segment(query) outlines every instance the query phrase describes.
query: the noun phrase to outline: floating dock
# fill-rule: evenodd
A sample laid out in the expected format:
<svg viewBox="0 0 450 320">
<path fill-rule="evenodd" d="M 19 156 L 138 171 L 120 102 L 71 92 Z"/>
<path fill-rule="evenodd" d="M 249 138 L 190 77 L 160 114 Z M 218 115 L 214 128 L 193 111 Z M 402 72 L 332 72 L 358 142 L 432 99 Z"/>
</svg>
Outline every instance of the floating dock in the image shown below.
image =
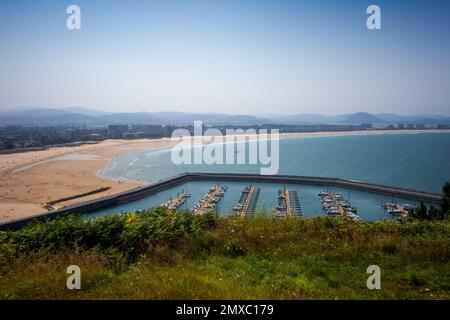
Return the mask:
<svg viewBox="0 0 450 320">
<path fill-rule="evenodd" d="M 289 195 L 290 200 L 290 204 L 292 213 L 294 216 L 298 216 L 302 215 L 302 211 L 298 194 L 299 193 L 295 190 L 290 192 L 290 197 Z"/>
<path fill-rule="evenodd" d="M 278 190 L 278 198 L 277 213 L 277 217 L 282 217 L 301 216 L 302 212 L 298 195 L 298 191 L 289 191 L 286 187 L 282 190 Z"/>
<path fill-rule="evenodd" d="M 187 200 L 187 199 L 191 197 L 191 195 L 185 192 L 180 193 L 182 194 L 176 195 L 178 196 L 174 199 L 170 199 L 166 202 L 162 204 L 161 203 L 161 207 L 167 208 L 170 210 L 176 210 L 180 208 Z"/>
<path fill-rule="evenodd" d="M 216 185 L 211 187 L 207 194 L 203 196 L 197 204 L 191 211 L 195 214 L 200 215 L 216 210 L 217 205 L 223 197 L 228 187 Z"/>
<path fill-rule="evenodd" d="M 322 200 L 323 209 L 330 215 L 334 215 L 347 216 L 355 220 L 360 220 L 360 218 L 357 214 L 357 210 L 355 207 L 351 207 L 349 203 L 346 201 L 342 195 L 338 193 L 334 194 L 333 192 L 319 192 L 318 195 Z"/>
<path fill-rule="evenodd" d="M 240 199 L 239 200 L 235 207 L 233 207 L 233 210 L 243 217 L 254 214 L 260 191 L 260 188 L 250 187 L 246 187 L 241 193 Z"/>
</svg>

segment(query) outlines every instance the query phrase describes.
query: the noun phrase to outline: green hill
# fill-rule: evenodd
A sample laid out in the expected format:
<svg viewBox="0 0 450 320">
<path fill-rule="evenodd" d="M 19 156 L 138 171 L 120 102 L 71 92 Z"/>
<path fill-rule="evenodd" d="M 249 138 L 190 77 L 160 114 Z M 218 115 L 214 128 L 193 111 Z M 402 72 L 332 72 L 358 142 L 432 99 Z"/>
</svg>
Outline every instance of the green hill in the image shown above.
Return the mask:
<svg viewBox="0 0 450 320">
<path fill-rule="evenodd" d="M 194 216 L 188 213 L 175 213 L 153 208 L 141 215 L 131 214 L 110 216 L 91 221 L 75 216 L 34 224 L 20 230 L 0 233 L 0 299 L 272 299 L 450 299 L 450 221 L 433 222 L 413 221 L 354 222 L 350 220 L 330 218 L 296 218 L 280 219 L 258 215 L 252 218 L 217 218 L 212 215 Z M 73 263 L 81 268 L 82 290 L 68 290 L 66 268 Z M 381 269 L 381 290 L 370 290 L 365 286 L 368 276 L 366 272 L 368 265 L 378 265 Z"/>
</svg>

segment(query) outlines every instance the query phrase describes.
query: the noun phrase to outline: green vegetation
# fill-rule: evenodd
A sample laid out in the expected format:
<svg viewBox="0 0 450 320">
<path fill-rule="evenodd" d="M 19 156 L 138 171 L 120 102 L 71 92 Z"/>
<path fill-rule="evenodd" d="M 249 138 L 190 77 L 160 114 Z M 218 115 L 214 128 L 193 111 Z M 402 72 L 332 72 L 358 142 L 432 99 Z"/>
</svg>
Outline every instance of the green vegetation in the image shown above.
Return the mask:
<svg viewBox="0 0 450 320">
<path fill-rule="evenodd" d="M 268 299 L 450 299 L 450 221 L 420 221 L 402 220 L 371 223 L 332 218 L 299 218 L 277 219 L 265 215 L 246 219 L 234 217 L 218 218 L 212 215 L 194 216 L 186 212 L 174 213 L 159 209 L 152 209 L 142 214 L 115 215 L 88 221 L 79 216 L 72 216 L 34 224 L 17 231 L 0 232 L 0 299 L 110 299 Z M 82 290 L 68 290 L 66 268 L 73 264 L 81 266 Z M 367 267 L 374 264 L 380 266 L 382 273 L 381 290 L 367 290 Z"/>
<path fill-rule="evenodd" d="M 450 181 L 444 184 L 442 191 L 443 196 L 438 209 L 432 205 L 428 208 L 421 202 L 419 207 L 414 210 L 410 215 L 410 218 L 414 219 L 425 220 L 442 220 L 450 218 Z"/>
</svg>

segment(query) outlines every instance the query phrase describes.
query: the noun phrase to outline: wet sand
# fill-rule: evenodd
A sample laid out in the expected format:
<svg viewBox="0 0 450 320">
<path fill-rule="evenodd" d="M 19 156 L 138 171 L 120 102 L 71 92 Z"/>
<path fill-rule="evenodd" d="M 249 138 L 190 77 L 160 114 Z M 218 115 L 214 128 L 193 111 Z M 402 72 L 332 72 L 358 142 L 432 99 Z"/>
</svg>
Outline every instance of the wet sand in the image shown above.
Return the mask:
<svg viewBox="0 0 450 320">
<path fill-rule="evenodd" d="M 104 168 L 113 157 L 146 150 L 169 149 L 179 141 L 168 138 L 161 139 L 123 140 L 109 140 L 94 144 L 71 147 L 60 147 L 31 152 L 0 155 L 0 222 L 10 221 L 46 212 L 42 205 L 47 202 L 87 192 L 104 187 L 111 187 L 108 191 L 64 202 L 58 203 L 57 208 L 94 199 L 128 190 L 139 186 L 139 183 L 127 181 L 114 181 L 97 175 L 98 171 Z M 432 131 L 420 131 L 414 130 L 392 131 L 387 130 L 383 131 L 333 132 L 295 133 L 281 134 L 280 139 L 334 136 L 419 133 L 428 132 L 450 132 L 446 130 Z"/>
</svg>

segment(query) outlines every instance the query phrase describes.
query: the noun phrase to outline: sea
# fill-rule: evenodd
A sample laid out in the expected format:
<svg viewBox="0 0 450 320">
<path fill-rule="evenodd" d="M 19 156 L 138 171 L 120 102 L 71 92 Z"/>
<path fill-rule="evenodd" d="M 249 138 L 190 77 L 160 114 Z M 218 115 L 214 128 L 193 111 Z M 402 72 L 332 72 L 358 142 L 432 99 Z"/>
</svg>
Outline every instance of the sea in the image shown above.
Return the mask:
<svg viewBox="0 0 450 320">
<path fill-rule="evenodd" d="M 277 174 L 342 178 L 430 192 L 441 192 L 443 184 L 450 179 L 450 132 L 441 133 L 405 133 L 391 134 L 308 137 L 284 139 L 279 140 L 279 170 Z M 172 161 L 171 150 L 158 150 L 137 152 L 114 158 L 98 175 L 117 180 L 129 180 L 150 183 L 186 172 L 260 173 L 261 166 L 256 164 L 226 164 L 221 165 L 195 164 L 176 164 Z M 298 191 L 302 210 L 304 216 L 318 216 L 325 215 L 317 192 L 328 190 L 341 193 L 358 210 L 358 214 L 362 219 L 370 221 L 393 218 L 382 208 L 381 203 L 396 201 L 418 206 L 416 202 L 404 199 L 392 199 L 381 195 L 339 188 L 329 188 L 299 185 L 284 185 L 269 183 L 252 184 L 261 189 L 257 208 L 262 212 L 269 212 L 274 210 L 277 200 L 277 192 L 285 187 Z M 190 193 L 191 197 L 184 205 L 186 209 L 192 208 L 214 183 L 228 186 L 228 190 L 217 209 L 219 215 L 230 215 L 243 189 L 250 184 L 235 182 L 218 182 L 191 182 L 140 200 L 116 207 L 112 207 L 89 213 L 89 218 L 122 211 L 132 211 L 159 205 L 183 191 Z M 246 153 L 254 142 L 246 142 Z"/>
</svg>

